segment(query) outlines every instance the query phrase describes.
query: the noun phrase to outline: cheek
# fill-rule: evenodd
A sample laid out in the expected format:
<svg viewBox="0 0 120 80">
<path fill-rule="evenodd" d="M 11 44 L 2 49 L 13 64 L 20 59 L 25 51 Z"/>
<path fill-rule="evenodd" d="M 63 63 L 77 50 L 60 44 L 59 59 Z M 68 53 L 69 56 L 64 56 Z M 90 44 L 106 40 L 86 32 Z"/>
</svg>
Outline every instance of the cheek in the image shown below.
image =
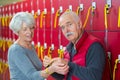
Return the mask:
<svg viewBox="0 0 120 80">
<path fill-rule="evenodd" d="M 80 29 L 80 26 L 78 26 L 77 29 Z"/>
<path fill-rule="evenodd" d="M 74 35 L 76 39 L 77 38 L 78 38 L 79 35 L 77 31 L 76 31 Z"/>
<path fill-rule="evenodd" d="M 33 35 L 35 31 L 33 30 L 31 32 Z"/>
<path fill-rule="evenodd" d="M 20 32 L 22 33 L 19 33 L 19 36 L 23 37 L 22 36 L 24 37 L 25 33 L 24 32 Z"/>
<path fill-rule="evenodd" d="M 34 32 L 32 32 L 31 36 L 34 37 Z"/>
<path fill-rule="evenodd" d="M 30 32 L 33 34 L 34 34 L 34 31 Z"/>
</svg>

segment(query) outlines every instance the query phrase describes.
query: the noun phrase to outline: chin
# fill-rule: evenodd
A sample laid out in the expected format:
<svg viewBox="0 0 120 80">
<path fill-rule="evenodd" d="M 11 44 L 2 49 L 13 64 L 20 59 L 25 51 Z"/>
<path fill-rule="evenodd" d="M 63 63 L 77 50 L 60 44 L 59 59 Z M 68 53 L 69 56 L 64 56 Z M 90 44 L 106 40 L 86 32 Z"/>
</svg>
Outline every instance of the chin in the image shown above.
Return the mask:
<svg viewBox="0 0 120 80">
<path fill-rule="evenodd" d="M 25 41 L 31 42 L 32 40 L 33 39 L 29 39 Z"/>
<path fill-rule="evenodd" d="M 71 42 L 72 40 L 68 38 L 66 39 Z"/>
<path fill-rule="evenodd" d="M 71 41 L 73 40 L 73 37 L 67 37 L 68 40 Z"/>
</svg>

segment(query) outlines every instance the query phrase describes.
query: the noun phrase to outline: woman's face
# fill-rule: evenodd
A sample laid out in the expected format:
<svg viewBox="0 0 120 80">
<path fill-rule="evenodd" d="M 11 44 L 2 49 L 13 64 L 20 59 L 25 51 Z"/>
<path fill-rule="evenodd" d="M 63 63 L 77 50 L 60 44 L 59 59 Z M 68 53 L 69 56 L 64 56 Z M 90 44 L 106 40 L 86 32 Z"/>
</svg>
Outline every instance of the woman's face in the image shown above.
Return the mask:
<svg viewBox="0 0 120 80">
<path fill-rule="evenodd" d="M 35 26 L 27 26 L 26 23 L 23 23 L 23 25 L 19 32 L 18 31 L 18 36 L 21 40 L 26 42 L 27 40 L 27 42 L 31 42 L 34 35 L 34 32 Z"/>
</svg>

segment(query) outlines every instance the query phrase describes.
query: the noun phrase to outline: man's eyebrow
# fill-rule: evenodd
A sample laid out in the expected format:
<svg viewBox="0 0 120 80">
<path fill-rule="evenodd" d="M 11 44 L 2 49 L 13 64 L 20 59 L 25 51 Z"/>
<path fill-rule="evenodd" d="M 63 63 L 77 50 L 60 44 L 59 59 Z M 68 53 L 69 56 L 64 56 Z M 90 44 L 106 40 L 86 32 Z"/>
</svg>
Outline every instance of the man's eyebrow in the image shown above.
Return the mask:
<svg viewBox="0 0 120 80">
<path fill-rule="evenodd" d="M 64 24 L 70 24 L 72 22 L 69 21 Z M 59 25 L 62 27 L 64 25 Z"/>
<path fill-rule="evenodd" d="M 67 24 L 72 23 L 69 21 L 67 22 L 65 23 Z"/>
</svg>

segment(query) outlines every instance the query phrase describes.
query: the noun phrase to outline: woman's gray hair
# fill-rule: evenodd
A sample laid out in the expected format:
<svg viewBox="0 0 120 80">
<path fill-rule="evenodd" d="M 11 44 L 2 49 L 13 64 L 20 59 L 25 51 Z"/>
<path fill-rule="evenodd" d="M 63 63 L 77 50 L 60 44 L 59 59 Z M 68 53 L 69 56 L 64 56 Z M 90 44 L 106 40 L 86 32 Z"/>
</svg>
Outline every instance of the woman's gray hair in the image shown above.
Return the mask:
<svg viewBox="0 0 120 80">
<path fill-rule="evenodd" d="M 19 30 L 20 30 L 23 25 L 24 22 L 27 26 L 28 27 L 35 26 L 35 20 L 32 14 L 31 14 L 27 12 L 19 12 L 15 14 L 12 19 L 9 25 L 9 28 L 17 35 Z"/>
</svg>

